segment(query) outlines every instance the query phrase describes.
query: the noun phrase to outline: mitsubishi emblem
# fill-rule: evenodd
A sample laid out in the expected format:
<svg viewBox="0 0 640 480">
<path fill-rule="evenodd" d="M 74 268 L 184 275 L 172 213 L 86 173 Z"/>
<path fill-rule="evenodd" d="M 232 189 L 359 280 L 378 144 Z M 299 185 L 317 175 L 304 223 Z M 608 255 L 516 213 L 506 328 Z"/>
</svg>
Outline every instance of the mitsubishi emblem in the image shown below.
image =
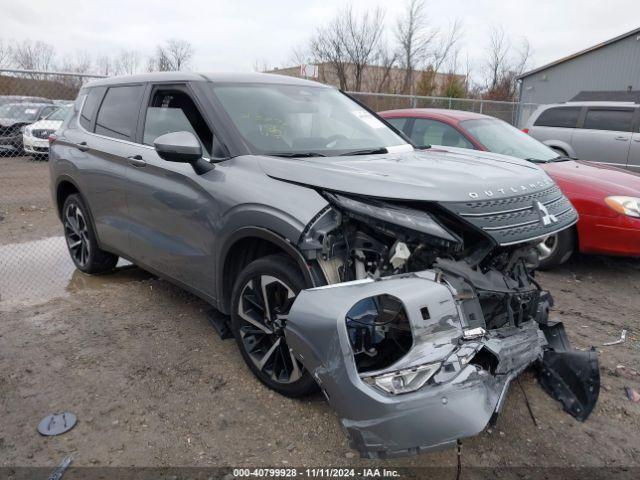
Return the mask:
<svg viewBox="0 0 640 480">
<path fill-rule="evenodd" d="M 534 208 L 538 213 L 541 222 L 543 226 L 548 226 L 556 223 L 559 221 L 555 215 L 549 213 L 548 209 L 539 201 L 535 201 L 533 205 Z"/>
</svg>

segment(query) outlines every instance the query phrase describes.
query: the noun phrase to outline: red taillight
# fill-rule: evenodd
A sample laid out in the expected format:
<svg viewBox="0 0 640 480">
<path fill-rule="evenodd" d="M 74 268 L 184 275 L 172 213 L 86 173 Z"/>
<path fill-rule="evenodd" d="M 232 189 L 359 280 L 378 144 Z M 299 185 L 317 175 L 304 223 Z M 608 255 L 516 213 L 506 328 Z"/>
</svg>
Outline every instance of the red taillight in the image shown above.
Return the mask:
<svg viewBox="0 0 640 480">
<path fill-rule="evenodd" d="M 523 128 L 522 131 L 523 132 L 527 134 L 529 133 L 529 129 L 527 128 Z"/>
<path fill-rule="evenodd" d="M 51 145 L 57 140 L 57 136 L 54 134 L 52 134 L 48 136 L 48 140 L 50 146 Z"/>
</svg>

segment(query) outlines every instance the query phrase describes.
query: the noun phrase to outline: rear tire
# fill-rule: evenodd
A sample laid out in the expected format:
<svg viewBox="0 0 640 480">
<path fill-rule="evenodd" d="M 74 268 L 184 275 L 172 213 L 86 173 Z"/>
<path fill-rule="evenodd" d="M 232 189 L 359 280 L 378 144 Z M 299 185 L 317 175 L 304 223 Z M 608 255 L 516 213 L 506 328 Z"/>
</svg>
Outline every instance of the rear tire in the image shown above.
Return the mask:
<svg viewBox="0 0 640 480">
<path fill-rule="evenodd" d="M 289 310 L 298 293 L 307 286 L 298 266 L 287 255 L 277 254 L 257 259 L 245 267 L 237 278 L 233 289 L 231 305 L 231 328 L 244 360 L 254 375 L 265 385 L 283 395 L 290 397 L 299 397 L 307 395 L 316 390 L 317 386 L 312 377 L 289 350 L 284 333 L 284 327 Z"/>
<path fill-rule="evenodd" d="M 70 194 L 63 203 L 62 216 L 65 237 L 69 253 L 76 267 L 81 271 L 88 274 L 95 274 L 107 272 L 115 268 L 118 261 L 118 256 L 100 249 L 98 245 L 94 227 L 87 207 L 79 194 Z"/>
<path fill-rule="evenodd" d="M 539 256 L 539 270 L 548 270 L 560 266 L 569 260 L 576 248 L 577 242 L 577 235 L 574 228 L 569 228 L 546 238 L 538 244 L 537 248 Z"/>
</svg>

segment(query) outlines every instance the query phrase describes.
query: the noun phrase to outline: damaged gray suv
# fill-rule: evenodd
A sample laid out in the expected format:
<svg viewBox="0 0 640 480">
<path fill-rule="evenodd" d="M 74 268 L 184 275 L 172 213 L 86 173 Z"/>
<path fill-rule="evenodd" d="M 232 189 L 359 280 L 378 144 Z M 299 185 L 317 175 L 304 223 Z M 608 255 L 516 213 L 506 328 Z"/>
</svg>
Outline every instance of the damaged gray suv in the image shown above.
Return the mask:
<svg viewBox="0 0 640 480">
<path fill-rule="evenodd" d="M 561 323 L 548 319 L 553 297 L 535 282 L 536 242 L 575 224 L 578 214 L 551 179 L 537 166 L 514 158 L 476 152 L 454 153 L 413 147 L 405 136 L 347 95 L 331 87 L 285 76 L 161 73 L 98 80 L 81 88 L 73 113 L 51 141 L 50 165 L 53 197 L 61 219 L 70 255 L 78 269 L 89 274 L 113 270 L 120 256 L 200 296 L 225 315 L 248 367 L 263 384 L 287 396 L 300 396 L 320 388 L 341 419 L 353 446 L 368 458 L 400 455 L 453 445 L 458 439 L 479 433 L 501 409 L 510 383 L 529 365 L 537 369 L 541 385 L 577 419 L 586 420 L 596 402 L 600 385 L 596 352 L 571 350 Z"/>
</svg>

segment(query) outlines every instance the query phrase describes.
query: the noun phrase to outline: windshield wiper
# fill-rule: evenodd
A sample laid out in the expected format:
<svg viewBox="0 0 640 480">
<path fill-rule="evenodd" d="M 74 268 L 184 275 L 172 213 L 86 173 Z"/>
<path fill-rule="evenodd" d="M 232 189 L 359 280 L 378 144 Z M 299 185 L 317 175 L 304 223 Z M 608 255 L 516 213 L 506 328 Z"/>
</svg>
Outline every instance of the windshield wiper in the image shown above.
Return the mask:
<svg viewBox="0 0 640 480">
<path fill-rule="evenodd" d="M 574 158 L 564 155 L 560 155 L 556 157 L 555 157 L 549 161 L 555 162 L 566 161 L 575 160 Z"/>
<path fill-rule="evenodd" d="M 274 153 L 270 153 L 266 155 L 287 158 L 296 158 L 319 157 L 326 157 L 326 155 L 318 152 L 278 152 Z"/>
<path fill-rule="evenodd" d="M 341 156 L 364 155 L 383 154 L 388 153 L 388 151 L 386 147 L 377 147 L 379 148 L 374 148 L 357 150 L 346 152 L 339 155 Z"/>
<path fill-rule="evenodd" d="M 534 158 L 526 158 L 524 159 L 533 163 L 548 163 L 552 160 L 546 160 Z"/>
</svg>

